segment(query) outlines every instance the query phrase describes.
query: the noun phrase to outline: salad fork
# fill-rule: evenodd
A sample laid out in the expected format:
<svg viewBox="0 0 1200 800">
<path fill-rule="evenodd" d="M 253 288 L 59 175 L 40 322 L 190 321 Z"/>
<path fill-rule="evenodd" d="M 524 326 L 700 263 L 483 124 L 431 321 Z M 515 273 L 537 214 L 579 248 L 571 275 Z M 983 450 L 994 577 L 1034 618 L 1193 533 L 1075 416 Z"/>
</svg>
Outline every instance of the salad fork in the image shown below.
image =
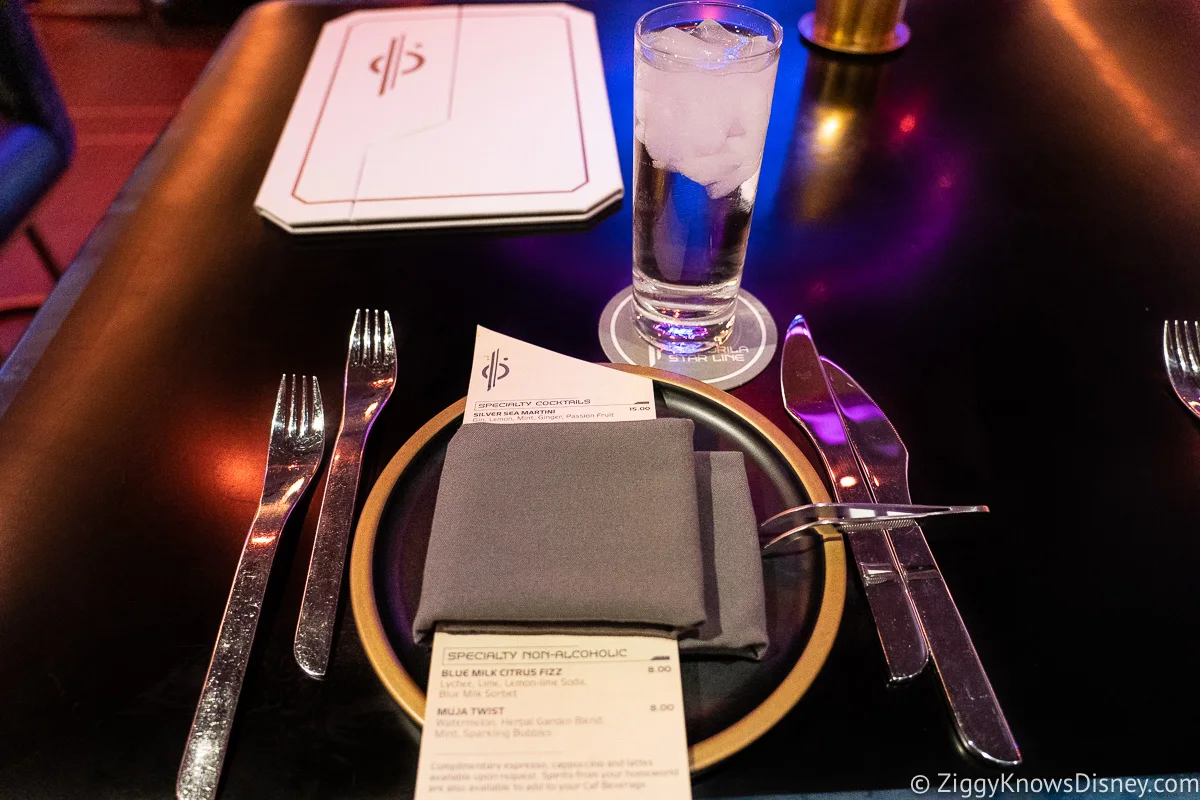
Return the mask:
<svg viewBox="0 0 1200 800">
<path fill-rule="evenodd" d="M 363 451 L 371 426 L 390 397 L 396 381 L 397 361 L 394 333 L 388 311 L 356 310 L 349 343 L 345 375 L 343 416 L 326 482 L 294 644 L 294 654 L 299 665 L 311 676 L 319 678 L 326 674 L 330 657 L 338 601 L 355 506 Z"/>
<path fill-rule="evenodd" d="M 1176 321 L 1164 321 L 1163 343 L 1164 355 L 1168 376 L 1176 395 L 1193 414 L 1200 418 L 1200 322 Z"/>
<path fill-rule="evenodd" d="M 176 785 L 178 800 L 201 800 L 215 797 L 229 737 L 279 537 L 293 509 L 318 470 L 324 451 L 324 415 L 318 379 L 284 375 L 279 387 L 272 425 L 268 458 L 260 504 L 246 538 L 185 749 Z"/>
</svg>

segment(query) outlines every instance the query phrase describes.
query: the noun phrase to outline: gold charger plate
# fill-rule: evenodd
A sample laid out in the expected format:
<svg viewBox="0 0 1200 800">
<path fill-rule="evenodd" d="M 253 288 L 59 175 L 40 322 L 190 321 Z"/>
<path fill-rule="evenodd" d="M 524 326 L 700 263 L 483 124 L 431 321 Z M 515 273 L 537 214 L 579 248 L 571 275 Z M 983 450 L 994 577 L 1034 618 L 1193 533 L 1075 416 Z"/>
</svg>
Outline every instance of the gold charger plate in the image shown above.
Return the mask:
<svg viewBox="0 0 1200 800">
<path fill-rule="evenodd" d="M 832 646 L 841 619 L 846 588 L 846 561 L 843 541 L 835 534 L 822 536 L 819 546 L 799 555 L 764 561 L 772 645 L 763 663 L 724 659 L 684 660 L 683 673 L 692 773 L 715 765 L 761 737 L 796 705 L 816 677 Z M 398 450 L 372 488 L 358 523 L 351 554 L 350 583 L 352 610 L 365 652 L 387 690 L 418 726 L 423 724 L 426 700 L 421 671 L 427 669 L 428 651 L 412 643 L 411 625 L 445 442 L 459 426 L 466 406 L 465 397 L 427 422 Z M 829 502 L 830 498 L 817 470 L 779 428 L 746 404 L 699 381 L 654 368 L 626 365 L 605 366 L 654 379 L 659 415 L 686 416 L 697 422 L 698 449 L 739 449 L 746 453 L 756 511 L 762 518 L 799 502 Z"/>
</svg>

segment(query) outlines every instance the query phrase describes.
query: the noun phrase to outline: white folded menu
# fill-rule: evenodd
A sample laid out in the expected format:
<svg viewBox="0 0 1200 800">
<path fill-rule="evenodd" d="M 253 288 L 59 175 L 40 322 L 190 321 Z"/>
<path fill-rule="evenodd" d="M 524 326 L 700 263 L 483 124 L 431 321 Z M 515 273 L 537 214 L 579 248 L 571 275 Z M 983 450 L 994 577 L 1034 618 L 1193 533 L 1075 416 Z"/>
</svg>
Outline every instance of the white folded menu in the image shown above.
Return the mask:
<svg viewBox="0 0 1200 800">
<path fill-rule="evenodd" d="M 584 221 L 623 196 L 623 187 L 593 15 L 566 4 L 526 4 L 430 7 L 352 12 L 325 24 L 254 206 L 259 213 L 295 233 L 373 229 L 427 228 Z"/>
</svg>

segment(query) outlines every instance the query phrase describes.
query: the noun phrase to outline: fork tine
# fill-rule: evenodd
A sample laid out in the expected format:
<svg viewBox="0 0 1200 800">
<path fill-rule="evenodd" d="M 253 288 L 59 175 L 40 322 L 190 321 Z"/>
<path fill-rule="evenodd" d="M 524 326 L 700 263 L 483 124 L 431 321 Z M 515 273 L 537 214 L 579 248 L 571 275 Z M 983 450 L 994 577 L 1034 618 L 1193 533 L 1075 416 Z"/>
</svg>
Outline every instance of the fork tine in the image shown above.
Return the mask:
<svg viewBox="0 0 1200 800">
<path fill-rule="evenodd" d="M 361 335 L 362 349 L 360 355 L 359 365 L 370 363 L 371 344 L 371 310 L 364 307 L 363 311 Z"/>
<path fill-rule="evenodd" d="M 394 363 L 396 358 L 396 350 L 394 333 L 389 311 L 384 310 L 383 315 L 384 322 L 383 343 L 383 360 L 388 363 Z"/>
<path fill-rule="evenodd" d="M 1190 366 L 1186 348 L 1186 339 L 1187 333 L 1184 321 L 1176 321 L 1175 326 L 1176 350 L 1180 368 L 1186 372 L 1190 372 Z"/>
<path fill-rule="evenodd" d="M 1191 333 L 1189 329 L 1187 321 L 1176 321 L 1176 335 L 1178 342 L 1178 355 L 1181 367 L 1185 373 L 1192 374 L 1196 371 L 1194 365 L 1195 359 L 1192 350 Z"/>
<path fill-rule="evenodd" d="M 312 380 L 311 407 L 311 429 L 316 432 L 323 434 L 324 424 L 323 404 L 317 377 L 313 375 Z"/>
<path fill-rule="evenodd" d="M 380 315 L 378 310 L 372 310 L 372 316 L 373 330 L 371 363 L 378 363 L 382 351 L 381 332 L 381 322 Z"/>
<path fill-rule="evenodd" d="M 353 364 L 357 364 L 361 357 L 361 338 L 359 325 L 361 310 L 356 308 L 350 336 L 348 359 L 348 363 Z"/>
<path fill-rule="evenodd" d="M 374 343 L 371 340 L 371 308 L 366 308 L 362 314 L 362 359 L 359 363 L 371 363 L 371 351 L 374 347 Z"/>
<path fill-rule="evenodd" d="M 1182 370 L 1186 370 L 1186 364 L 1181 335 L 1181 322 L 1178 320 L 1174 320 L 1170 323 L 1169 332 L 1169 345 L 1171 357 L 1178 369 Z"/>
<path fill-rule="evenodd" d="M 369 363 L 370 357 L 370 349 L 371 345 L 370 340 L 370 309 L 362 309 L 362 322 L 360 334 L 360 339 L 361 345 L 359 361 L 359 365 Z"/>
<path fill-rule="evenodd" d="M 296 383 L 296 377 L 293 373 L 288 381 L 289 387 L 289 405 L 288 424 L 287 428 L 289 435 L 294 434 L 297 428 Z"/>
<path fill-rule="evenodd" d="M 371 313 L 370 309 L 363 309 L 361 337 L 361 346 L 359 362 L 360 365 L 369 363 L 370 359 L 371 345 Z"/>
<path fill-rule="evenodd" d="M 1171 348 L 1171 354 L 1179 369 L 1186 369 L 1182 344 L 1180 337 L 1180 321 L 1174 320 L 1171 324 L 1170 332 Z"/>
<path fill-rule="evenodd" d="M 308 376 L 301 375 L 301 426 L 299 432 L 301 436 L 307 436 L 311 429 L 311 406 L 309 389 Z"/>
<path fill-rule="evenodd" d="M 369 363 L 370 359 L 371 346 L 371 313 L 370 309 L 363 309 L 362 348 L 359 363 L 364 364 Z"/>
<path fill-rule="evenodd" d="M 1179 342 L 1178 347 L 1182 367 L 1186 372 L 1191 373 L 1195 371 L 1194 366 L 1194 341 L 1189 321 L 1183 320 L 1178 323 L 1179 327 L 1177 334 Z"/>
<path fill-rule="evenodd" d="M 284 417 L 287 388 L 287 375 L 283 373 L 278 390 L 273 419 L 273 424 L 279 424 Z"/>
<path fill-rule="evenodd" d="M 362 311 L 362 318 L 359 324 L 359 355 L 357 363 L 366 363 L 367 357 L 367 348 L 371 347 L 370 329 L 368 321 L 371 319 L 371 312 L 364 308 Z"/>
<path fill-rule="evenodd" d="M 1183 326 L 1188 359 L 1188 364 L 1190 371 L 1194 374 L 1200 373 L 1200 341 L 1197 337 L 1197 323 L 1194 322 L 1184 321 Z"/>
</svg>

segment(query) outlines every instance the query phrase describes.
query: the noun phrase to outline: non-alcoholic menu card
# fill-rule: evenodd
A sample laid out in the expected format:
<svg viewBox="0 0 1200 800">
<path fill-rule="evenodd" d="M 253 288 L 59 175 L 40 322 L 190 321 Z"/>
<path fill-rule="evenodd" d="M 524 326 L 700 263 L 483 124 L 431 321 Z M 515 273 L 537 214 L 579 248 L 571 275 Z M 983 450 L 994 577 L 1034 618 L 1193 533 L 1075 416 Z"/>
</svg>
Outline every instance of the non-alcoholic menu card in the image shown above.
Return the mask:
<svg viewBox="0 0 1200 800">
<path fill-rule="evenodd" d="M 570 636 L 459 634 L 439 632 L 435 636 L 416 790 L 416 799 L 462 796 L 681 800 L 691 797 L 677 642 L 672 639 L 644 636 Z"/>
</svg>

